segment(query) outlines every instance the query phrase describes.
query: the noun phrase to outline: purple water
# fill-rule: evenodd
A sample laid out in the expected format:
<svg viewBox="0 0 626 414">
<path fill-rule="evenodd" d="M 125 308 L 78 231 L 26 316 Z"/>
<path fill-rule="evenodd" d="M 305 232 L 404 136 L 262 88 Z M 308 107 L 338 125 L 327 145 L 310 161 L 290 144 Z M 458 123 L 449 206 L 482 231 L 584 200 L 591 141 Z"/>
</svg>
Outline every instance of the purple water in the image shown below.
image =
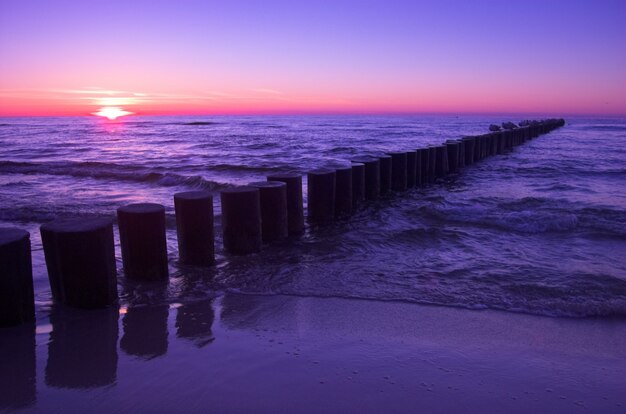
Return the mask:
<svg viewBox="0 0 626 414">
<path fill-rule="evenodd" d="M 408 150 L 473 133 L 485 133 L 490 123 L 527 118 L 491 116 L 402 116 L 387 117 L 348 116 L 226 117 L 127 117 L 113 123 L 90 117 L 64 118 L 0 118 L 0 226 L 17 226 L 31 231 L 37 309 L 40 315 L 50 309 L 51 299 L 38 227 L 53 218 L 98 215 L 114 217 L 117 206 L 142 201 L 162 203 L 167 208 L 171 279 L 165 290 L 124 280 L 118 247 L 119 289 L 123 306 L 145 303 L 171 304 L 213 297 L 225 291 L 305 296 L 365 298 L 384 301 L 401 301 L 481 309 L 487 308 L 563 317 L 626 316 L 626 132 L 626 119 L 569 117 L 566 126 L 514 149 L 511 153 L 491 157 L 429 187 L 416 189 L 369 204 L 351 218 L 325 228 L 309 229 L 303 237 L 265 246 L 261 253 L 239 258 L 223 254 L 219 224 L 219 189 L 258 180 L 271 173 L 341 165 L 354 156 L 392 150 Z M 207 269 L 178 266 L 172 194 L 189 189 L 205 189 L 215 193 L 217 266 Z"/>
</svg>

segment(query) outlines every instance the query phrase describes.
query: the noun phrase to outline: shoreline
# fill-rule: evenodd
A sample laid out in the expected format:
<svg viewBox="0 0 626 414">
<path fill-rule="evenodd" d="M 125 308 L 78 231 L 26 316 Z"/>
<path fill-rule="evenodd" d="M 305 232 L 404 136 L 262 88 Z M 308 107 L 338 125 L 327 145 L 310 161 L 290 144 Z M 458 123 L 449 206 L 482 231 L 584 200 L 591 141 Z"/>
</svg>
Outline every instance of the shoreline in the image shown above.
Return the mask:
<svg viewBox="0 0 626 414">
<path fill-rule="evenodd" d="M 202 412 L 210 407 L 219 412 L 430 412 L 623 412 L 626 400 L 622 392 L 626 383 L 626 325 L 620 320 L 552 318 L 490 310 L 475 312 L 467 309 L 371 300 L 254 295 L 227 293 L 217 298 L 179 304 L 124 308 L 117 312 L 61 310 L 62 317 L 52 310 L 51 325 L 39 324 L 38 334 L 6 335 L 14 345 L 37 344 L 9 362 L 7 375 L 36 361 L 35 382 L 23 381 L 31 386 L 31 400 L 21 412 L 126 412 L 169 412 L 173 411 Z M 2 391 L 16 386 L 16 379 L 2 376 Z"/>
</svg>

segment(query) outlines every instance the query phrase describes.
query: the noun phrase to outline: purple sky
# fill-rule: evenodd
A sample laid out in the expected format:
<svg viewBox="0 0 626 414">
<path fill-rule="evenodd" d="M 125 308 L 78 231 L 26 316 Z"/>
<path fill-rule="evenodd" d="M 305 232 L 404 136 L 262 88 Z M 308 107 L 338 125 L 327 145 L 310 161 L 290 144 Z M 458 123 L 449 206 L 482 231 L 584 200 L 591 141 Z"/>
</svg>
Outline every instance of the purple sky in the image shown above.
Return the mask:
<svg viewBox="0 0 626 414">
<path fill-rule="evenodd" d="M 271 1 L 111 1 L 1 0 L 0 5 L 0 115 L 27 114 L 83 114 L 108 105 L 140 113 L 401 112 L 529 112 L 626 114 L 626 1 L 395 1 L 335 1 L 331 2 Z"/>
</svg>

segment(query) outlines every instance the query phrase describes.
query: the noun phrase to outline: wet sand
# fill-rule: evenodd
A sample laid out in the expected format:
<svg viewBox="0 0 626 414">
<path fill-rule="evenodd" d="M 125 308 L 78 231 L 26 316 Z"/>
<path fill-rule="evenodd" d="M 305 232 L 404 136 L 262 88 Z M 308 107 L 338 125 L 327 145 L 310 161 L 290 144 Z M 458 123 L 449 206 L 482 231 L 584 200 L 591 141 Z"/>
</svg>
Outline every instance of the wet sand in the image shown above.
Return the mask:
<svg viewBox="0 0 626 414">
<path fill-rule="evenodd" d="M 121 309 L 119 316 L 116 312 L 52 311 L 49 324 L 40 317 L 36 335 L 28 327 L 1 331 L 0 411 L 43 412 L 86 412 L 109 413 L 123 412 L 316 413 L 408 413 L 419 412 L 444 413 L 623 413 L 626 406 L 626 324 L 625 320 L 552 318 L 493 311 L 478 311 L 392 302 L 276 296 L 251 296 L 230 293 L 217 298 L 190 303 Z"/>
</svg>

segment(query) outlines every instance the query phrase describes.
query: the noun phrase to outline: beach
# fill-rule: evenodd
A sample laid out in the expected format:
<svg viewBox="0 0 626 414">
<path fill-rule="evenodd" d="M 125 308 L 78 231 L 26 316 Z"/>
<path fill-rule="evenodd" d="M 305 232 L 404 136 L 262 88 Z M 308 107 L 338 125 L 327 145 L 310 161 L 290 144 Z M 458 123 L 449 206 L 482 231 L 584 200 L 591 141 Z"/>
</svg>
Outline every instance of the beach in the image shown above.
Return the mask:
<svg viewBox="0 0 626 414">
<path fill-rule="evenodd" d="M 21 358 L 11 358 L 2 373 L 2 389 L 24 397 L 22 412 L 152 412 L 197 412 L 320 413 L 360 412 L 367 413 L 424 412 L 509 413 L 623 413 L 626 400 L 624 393 L 626 325 L 620 320 L 593 319 L 559 319 L 494 311 L 479 311 L 402 303 L 344 299 L 228 294 L 209 300 L 140 309 L 122 309 L 119 317 L 108 311 L 71 311 L 52 325 L 39 324 L 37 335 L 7 335 L 10 341 L 20 341 Z M 14 375 L 32 365 L 34 378 Z M 11 405 L 4 396 L 2 408 L 6 411 Z"/>
<path fill-rule="evenodd" d="M 0 127 L 0 142 L 4 145 L 0 165 L 0 224 L 26 229 L 31 235 L 36 323 L 1 330 L 0 410 L 4 412 L 234 412 L 422 412 L 515 413 L 624 412 L 626 267 L 623 257 L 626 199 L 621 190 L 626 154 L 622 147 L 626 122 L 620 118 L 572 118 L 564 127 L 426 185 L 386 195 L 360 206 L 353 214 L 326 225 L 307 224 L 304 234 L 265 244 L 257 254 L 233 255 L 223 249 L 219 192 L 278 173 L 306 171 L 324 166 L 338 168 L 354 157 L 423 147 L 484 130 L 496 116 L 299 117 L 186 117 L 130 117 L 118 123 L 105 123 L 89 118 L 12 118 Z M 74 309 L 53 303 L 38 227 L 59 218 L 115 218 L 116 208 L 136 201 L 164 204 L 169 278 L 161 283 L 132 280 L 124 274 L 118 230 L 114 223 L 114 250 L 119 306 L 99 311 Z M 179 259 L 173 193 L 201 189 L 215 197 L 215 264 L 207 267 L 183 265 Z M 307 181 L 303 187 L 306 214 Z"/>
</svg>

